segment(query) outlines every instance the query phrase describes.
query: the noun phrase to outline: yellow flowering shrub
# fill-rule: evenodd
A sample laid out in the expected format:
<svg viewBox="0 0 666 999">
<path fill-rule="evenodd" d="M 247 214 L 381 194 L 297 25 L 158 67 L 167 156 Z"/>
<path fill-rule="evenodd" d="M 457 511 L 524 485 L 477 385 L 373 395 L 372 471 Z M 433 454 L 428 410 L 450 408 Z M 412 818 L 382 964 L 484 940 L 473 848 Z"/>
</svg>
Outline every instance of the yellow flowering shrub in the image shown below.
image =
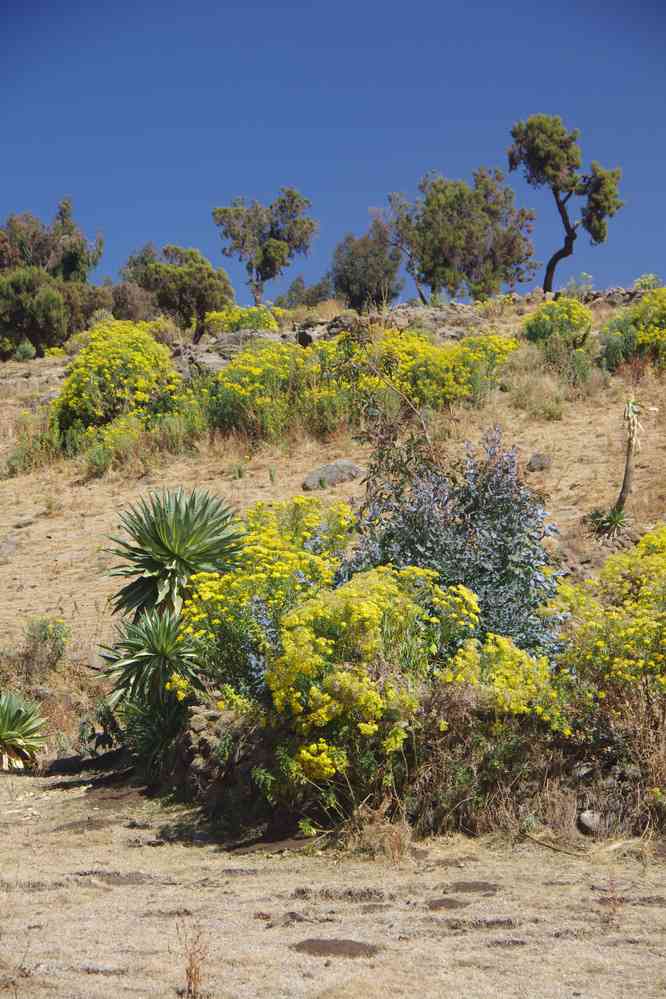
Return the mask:
<svg viewBox="0 0 666 999">
<path fill-rule="evenodd" d="M 218 374 L 211 398 L 211 417 L 213 424 L 223 430 L 239 430 L 261 438 L 276 438 L 291 426 L 300 424 L 315 433 L 326 434 L 345 424 L 353 424 L 359 417 L 361 402 L 373 395 L 391 393 L 391 386 L 418 406 L 440 410 L 471 395 L 474 382 L 480 374 L 490 380 L 517 345 L 516 341 L 493 335 L 469 337 L 457 343 L 440 345 L 419 334 L 391 330 L 380 333 L 369 346 L 354 343 L 345 334 L 306 350 L 297 345 L 285 343 L 261 343 L 249 347 Z"/>
<path fill-rule="evenodd" d="M 193 637 L 214 640 L 217 626 L 225 620 L 242 618 L 253 604 L 261 603 L 274 623 L 302 594 L 331 585 L 339 562 L 339 552 L 346 546 L 353 523 L 353 513 L 347 503 L 339 502 L 326 506 L 317 498 L 298 496 L 291 500 L 273 504 L 258 503 L 246 513 L 245 520 L 246 529 L 238 568 L 225 574 L 201 573 L 192 576 L 191 595 L 183 607 L 183 621 L 185 632 Z"/>
<path fill-rule="evenodd" d="M 566 700 L 562 692 L 555 683 L 550 663 L 546 657 L 533 657 L 516 646 L 510 638 L 490 633 L 483 644 L 473 639 L 468 639 L 439 676 L 443 683 L 465 683 L 476 687 L 498 715 L 530 715 L 547 724 L 553 730 L 571 736 L 572 731 L 567 720 Z"/>
<path fill-rule="evenodd" d="M 560 339 L 570 346 L 579 348 L 585 342 L 592 326 L 592 311 L 575 298 L 561 297 L 555 301 L 546 302 L 538 308 L 524 321 L 524 333 L 528 340 L 537 343 L 544 343 L 551 339 Z"/>
<path fill-rule="evenodd" d="M 248 307 L 243 307 L 235 305 L 231 305 L 219 311 L 209 312 L 206 316 L 206 330 L 213 335 L 228 332 L 235 332 L 243 329 L 276 331 L 280 328 L 273 310 L 263 305 Z"/>
<path fill-rule="evenodd" d="M 87 342 L 71 364 L 60 394 L 53 404 L 54 419 L 60 431 L 65 432 L 75 426 L 83 428 L 104 426 L 117 417 L 158 403 L 160 398 L 174 393 L 182 381 L 173 366 L 168 348 L 156 342 L 148 331 L 148 324 L 112 320 L 97 326 L 88 334 Z"/>
<path fill-rule="evenodd" d="M 431 661 L 454 632 L 459 639 L 472 633 L 479 619 L 472 595 L 460 588 L 451 594 L 436 585 L 436 573 L 426 569 L 381 567 L 358 574 L 336 590 L 325 590 L 299 603 L 283 617 L 280 632 L 281 653 L 271 660 L 266 678 L 276 713 L 297 738 L 305 739 L 292 757 L 297 770 L 306 760 L 305 776 L 313 777 L 312 736 L 325 740 L 324 763 L 318 770 L 322 779 L 324 766 L 333 772 L 351 767 L 357 770 L 362 756 L 373 759 L 376 771 L 388 764 L 388 758 L 401 750 L 416 716 Z M 336 759 L 333 750 L 341 751 Z"/>
<path fill-rule="evenodd" d="M 666 524 L 646 535 L 632 550 L 611 556 L 606 562 L 598 578 L 579 587 L 561 582 L 556 609 L 565 611 L 569 616 L 566 628 L 567 645 L 562 662 L 586 687 L 588 696 L 594 700 L 610 698 L 619 705 L 638 690 L 653 698 L 666 696 Z"/>
</svg>

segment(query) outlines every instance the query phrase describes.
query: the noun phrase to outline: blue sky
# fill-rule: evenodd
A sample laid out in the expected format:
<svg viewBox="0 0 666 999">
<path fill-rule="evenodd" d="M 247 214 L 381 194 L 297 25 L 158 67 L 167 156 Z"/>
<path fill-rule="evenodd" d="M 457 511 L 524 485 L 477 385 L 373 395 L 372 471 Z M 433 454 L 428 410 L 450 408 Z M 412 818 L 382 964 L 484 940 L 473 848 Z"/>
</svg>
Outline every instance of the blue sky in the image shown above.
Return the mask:
<svg viewBox="0 0 666 999">
<path fill-rule="evenodd" d="M 272 298 L 298 274 L 315 281 L 328 268 L 334 246 L 348 232 L 363 233 L 372 207 L 384 207 L 390 190 L 413 194 L 419 179 L 429 169 L 467 180 L 478 165 L 505 167 L 512 122 L 536 112 L 560 114 L 569 126 L 581 129 L 584 160 L 623 168 L 622 194 L 627 206 L 610 224 L 609 243 L 593 249 L 581 235 L 574 257 L 559 267 L 556 285 L 587 270 L 598 287 L 629 283 L 642 272 L 657 271 L 666 279 L 665 224 L 666 184 L 666 61 L 663 57 L 666 15 L 660 0 L 630 5 L 612 0 L 602 5 L 589 0 L 547 6 L 521 0 L 512 3 L 369 0 L 275 4 L 202 0 L 79 5 L 68 0 L 29 0 L 2 14 L 0 220 L 13 211 L 30 211 L 46 219 L 64 194 L 74 198 L 76 217 L 88 234 L 103 231 L 107 248 L 95 278 L 113 276 L 131 251 L 148 241 L 196 246 L 229 271 L 240 301 L 249 301 L 242 266 L 223 258 L 210 210 L 238 195 L 270 201 L 281 185 L 294 185 L 310 198 L 321 229 L 309 258 L 297 260 L 282 280 L 266 287 Z M 538 259 L 544 262 L 561 241 L 560 225 L 548 194 L 531 190 L 515 173 L 509 178 L 520 204 L 538 211 L 535 239 Z"/>
</svg>

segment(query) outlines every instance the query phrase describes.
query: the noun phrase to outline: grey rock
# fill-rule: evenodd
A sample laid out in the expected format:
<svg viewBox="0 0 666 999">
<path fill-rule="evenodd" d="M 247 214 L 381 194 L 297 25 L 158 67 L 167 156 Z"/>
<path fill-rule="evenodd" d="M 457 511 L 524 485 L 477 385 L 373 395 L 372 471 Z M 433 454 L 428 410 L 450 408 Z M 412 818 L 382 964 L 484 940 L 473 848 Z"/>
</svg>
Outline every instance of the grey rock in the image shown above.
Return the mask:
<svg viewBox="0 0 666 999">
<path fill-rule="evenodd" d="M 527 464 L 526 468 L 528 472 L 543 471 L 549 469 L 552 463 L 550 456 L 537 452 L 532 455 Z"/>
<path fill-rule="evenodd" d="M 587 835 L 594 835 L 598 834 L 601 828 L 602 820 L 602 815 L 598 812 L 591 809 L 584 809 L 578 816 L 578 826 L 581 832 Z"/>
<path fill-rule="evenodd" d="M 7 535 L 0 543 L 0 564 L 7 564 L 16 551 L 18 546 L 18 541 L 14 535 Z"/>
<path fill-rule="evenodd" d="M 331 463 L 320 466 L 311 472 L 302 483 L 302 488 L 306 491 L 312 491 L 322 488 L 327 488 L 341 483 L 355 480 L 364 474 L 364 469 L 347 459 L 339 459 Z"/>
<path fill-rule="evenodd" d="M 197 716 L 190 719 L 189 727 L 191 731 L 198 734 L 204 731 L 207 727 L 207 721 L 205 717 Z"/>
</svg>

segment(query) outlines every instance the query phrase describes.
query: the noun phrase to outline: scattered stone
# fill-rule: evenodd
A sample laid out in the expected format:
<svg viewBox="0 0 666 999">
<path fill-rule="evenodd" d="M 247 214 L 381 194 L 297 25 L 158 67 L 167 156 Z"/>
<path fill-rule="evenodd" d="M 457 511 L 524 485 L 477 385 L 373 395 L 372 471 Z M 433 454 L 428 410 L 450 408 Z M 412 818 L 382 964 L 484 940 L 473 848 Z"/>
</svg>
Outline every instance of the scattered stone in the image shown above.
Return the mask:
<svg viewBox="0 0 666 999">
<path fill-rule="evenodd" d="M 30 526 L 34 524 L 34 518 L 27 517 L 19 520 L 15 522 L 12 526 L 16 529 L 22 529 Z"/>
<path fill-rule="evenodd" d="M 550 469 L 552 462 L 550 456 L 537 452 L 532 455 L 527 464 L 526 468 L 528 472 L 544 471 Z"/>
<path fill-rule="evenodd" d="M 578 824 L 580 831 L 587 835 L 596 835 L 600 832 L 602 820 L 602 814 L 591 809 L 587 809 L 578 814 Z"/>
<path fill-rule="evenodd" d="M 306 491 L 312 491 L 333 486 L 342 483 L 355 480 L 364 474 L 364 469 L 348 459 L 339 459 L 331 463 L 320 466 L 311 472 L 302 483 L 302 488 Z"/>
<path fill-rule="evenodd" d="M 323 939 L 309 938 L 291 946 L 297 952 L 319 957 L 341 957 L 345 958 L 372 957 L 379 953 L 380 948 L 375 945 L 349 939 Z"/>
</svg>

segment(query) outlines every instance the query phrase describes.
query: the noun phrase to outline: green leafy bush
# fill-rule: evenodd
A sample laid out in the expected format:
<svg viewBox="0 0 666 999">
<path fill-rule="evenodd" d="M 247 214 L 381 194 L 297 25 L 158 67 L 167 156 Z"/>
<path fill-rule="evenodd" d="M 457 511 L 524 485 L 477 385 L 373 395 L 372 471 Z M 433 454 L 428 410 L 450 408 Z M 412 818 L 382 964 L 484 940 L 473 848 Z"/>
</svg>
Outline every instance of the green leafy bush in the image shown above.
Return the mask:
<svg viewBox="0 0 666 999">
<path fill-rule="evenodd" d="M 604 327 L 601 334 L 602 344 L 602 357 L 609 370 L 614 370 L 621 364 L 637 356 L 652 361 L 659 368 L 666 368 L 666 288 L 659 288 L 645 294 L 640 301 L 621 312 L 610 320 Z"/>
<path fill-rule="evenodd" d="M 562 339 L 571 348 L 581 348 L 586 341 L 592 325 L 592 313 L 588 308 L 573 298 L 562 297 L 557 300 L 545 303 L 526 319 L 524 326 L 524 332 L 527 339 L 532 342 L 543 344 L 554 338 Z"/>
<path fill-rule="evenodd" d="M 241 536 L 233 511 L 220 499 L 204 491 L 195 489 L 187 496 L 181 488 L 151 494 L 121 515 L 120 524 L 127 538 L 112 538 L 115 546 L 108 551 L 124 561 L 111 570 L 111 576 L 132 579 L 114 596 L 113 611 L 134 614 L 135 620 L 148 609 L 170 610 L 179 613 L 190 578 L 196 573 L 229 571 L 237 563 Z"/>
<path fill-rule="evenodd" d="M 40 715 L 36 706 L 16 695 L 8 692 L 0 692 L 0 769 L 20 769 L 34 765 L 39 752 L 45 744 L 45 721 Z"/>
<path fill-rule="evenodd" d="M 22 340 L 16 347 L 14 353 L 14 358 L 18 361 L 24 361 L 33 359 L 36 355 L 35 347 L 27 340 Z"/>
</svg>

